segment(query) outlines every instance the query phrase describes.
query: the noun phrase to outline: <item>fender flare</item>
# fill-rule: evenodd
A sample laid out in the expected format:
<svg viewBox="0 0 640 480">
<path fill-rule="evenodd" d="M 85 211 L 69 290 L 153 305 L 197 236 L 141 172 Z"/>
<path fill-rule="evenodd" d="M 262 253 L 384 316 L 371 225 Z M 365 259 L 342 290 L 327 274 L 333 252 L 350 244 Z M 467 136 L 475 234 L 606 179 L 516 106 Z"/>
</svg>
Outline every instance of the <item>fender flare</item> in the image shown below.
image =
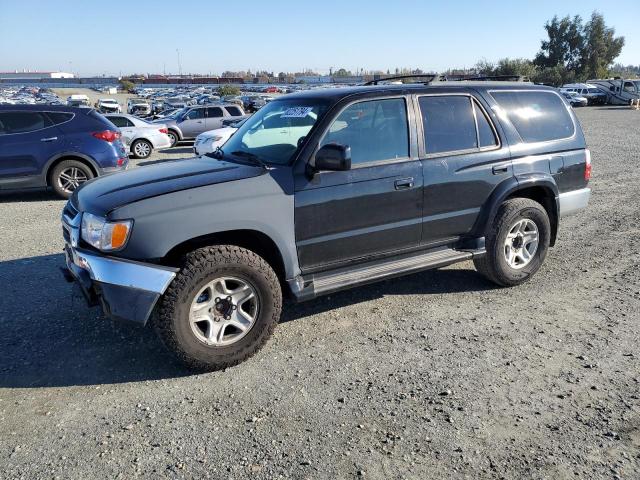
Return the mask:
<svg viewBox="0 0 640 480">
<path fill-rule="evenodd" d="M 549 209 L 549 214 L 551 226 L 551 233 L 550 246 L 554 246 L 557 235 L 559 214 L 558 186 L 550 174 L 536 173 L 531 174 L 519 175 L 506 179 L 495 188 L 485 203 L 472 230 L 479 236 L 486 236 L 487 229 L 492 225 L 501 204 L 508 198 L 512 196 L 519 191 L 533 187 L 542 188 L 550 202 Z"/>
<path fill-rule="evenodd" d="M 89 164 L 92 170 L 95 172 L 96 176 L 99 176 L 102 169 L 99 166 L 93 159 L 85 154 L 80 153 L 75 151 L 63 151 L 65 152 L 60 152 L 49 158 L 43 169 L 43 180 L 48 183 L 49 175 L 51 171 L 52 165 L 62 158 L 69 157 L 74 157 L 82 160 Z"/>
</svg>

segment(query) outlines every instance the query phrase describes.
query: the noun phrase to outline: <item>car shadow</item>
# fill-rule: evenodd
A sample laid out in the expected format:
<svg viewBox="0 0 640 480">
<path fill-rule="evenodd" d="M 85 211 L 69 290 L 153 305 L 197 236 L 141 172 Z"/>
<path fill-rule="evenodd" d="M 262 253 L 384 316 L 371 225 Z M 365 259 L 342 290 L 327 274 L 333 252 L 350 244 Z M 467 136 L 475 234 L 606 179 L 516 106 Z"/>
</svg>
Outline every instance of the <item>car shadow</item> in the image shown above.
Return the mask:
<svg viewBox="0 0 640 480">
<path fill-rule="evenodd" d="M 41 188 L 40 189 L 4 191 L 0 193 L 0 203 L 34 202 L 49 201 L 58 201 L 63 202 L 67 201 L 59 197 L 50 189 Z"/>
<path fill-rule="evenodd" d="M 173 359 L 151 329 L 124 322 L 115 322 L 105 318 L 98 309 L 88 309 L 82 298 L 74 297 L 72 285 L 65 282 L 60 272 L 64 262 L 62 253 L 0 262 L 0 290 L 2 294 L 0 305 L 0 353 L 0 388 L 26 388 L 116 384 L 189 376 L 194 374 Z M 439 271 L 430 271 L 337 293 L 302 304 L 287 304 L 281 322 L 300 320 L 326 311 L 391 295 L 434 294 L 474 290 L 484 290 L 495 288 L 473 270 L 452 269 Z"/>
<path fill-rule="evenodd" d="M 186 154 L 193 153 L 193 147 L 191 146 L 187 146 L 181 145 L 181 146 L 170 148 L 163 149 L 159 150 L 156 150 L 157 153 L 164 155 Z"/>
</svg>

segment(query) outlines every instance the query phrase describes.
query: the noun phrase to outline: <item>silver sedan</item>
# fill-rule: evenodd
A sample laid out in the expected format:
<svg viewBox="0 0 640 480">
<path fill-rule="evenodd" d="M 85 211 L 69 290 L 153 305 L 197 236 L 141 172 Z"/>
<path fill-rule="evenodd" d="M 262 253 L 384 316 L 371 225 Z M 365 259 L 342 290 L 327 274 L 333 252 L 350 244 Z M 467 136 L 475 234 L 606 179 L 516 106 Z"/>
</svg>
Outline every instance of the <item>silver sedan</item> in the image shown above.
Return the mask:
<svg viewBox="0 0 640 480">
<path fill-rule="evenodd" d="M 154 149 L 170 148 L 171 144 L 171 140 L 167 134 L 168 130 L 166 125 L 158 123 L 151 123 L 129 114 L 105 114 L 104 116 L 116 126 L 121 131 L 123 143 L 130 149 L 132 155 L 141 159 L 148 158 Z"/>
</svg>

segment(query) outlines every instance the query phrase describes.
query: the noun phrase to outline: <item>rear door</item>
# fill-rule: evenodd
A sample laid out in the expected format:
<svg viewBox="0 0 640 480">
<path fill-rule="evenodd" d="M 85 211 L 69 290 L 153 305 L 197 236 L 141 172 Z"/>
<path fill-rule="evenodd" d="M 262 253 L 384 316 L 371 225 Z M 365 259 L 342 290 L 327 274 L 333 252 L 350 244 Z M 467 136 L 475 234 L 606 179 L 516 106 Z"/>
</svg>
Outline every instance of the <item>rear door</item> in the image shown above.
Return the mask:
<svg viewBox="0 0 640 480">
<path fill-rule="evenodd" d="M 420 146 L 424 179 L 424 212 L 422 241 L 424 245 L 446 243 L 470 232 L 480 213 L 481 208 L 497 185 L 513 175 L 508 146 L 501 143 L 496 126 L 497 122 L 492 120 L 485 105 L 475 96 L 465 93 L 419 95 L 416 100 L 421 131 Z"/>
<path fill-rule="evenodd" d="M 224 113 L 222 107 L 206 107 L 206 130 L 204 131 L 217 129 L 222 127 L 222 122 L 224 117 Z"/>
<path fill-rule="evenodd" d="M 44 112 L 30 111 L 1 111 L 0 116 L 0 181 L 18 177 L 33 177 L 41 174 L 43 166 L 54 153 L 59 150 L 63 142 L 58 130 L 54 125 L 52 121 Z"/>
<path fill-rule="evenodd" d="M 351 147 L 352 167 L 349 171 L 317 171 L 311 180 L 301 172 L 296 180 L 295 207 L 295 228 L 299 262 L 303 271 L 316 271 L 330 269 L 352 261 L 357 261 L 376 256 L 392 255 L 418 246 L 420 242 L 422 209 L 422 166 L 418 156 L 415 125 L 410 97 L 394 96 L 378 99 L 357 101 L 343 108 L 332 121 L 320 140 L 318 148 L 331 142 Z"/>
</svg>

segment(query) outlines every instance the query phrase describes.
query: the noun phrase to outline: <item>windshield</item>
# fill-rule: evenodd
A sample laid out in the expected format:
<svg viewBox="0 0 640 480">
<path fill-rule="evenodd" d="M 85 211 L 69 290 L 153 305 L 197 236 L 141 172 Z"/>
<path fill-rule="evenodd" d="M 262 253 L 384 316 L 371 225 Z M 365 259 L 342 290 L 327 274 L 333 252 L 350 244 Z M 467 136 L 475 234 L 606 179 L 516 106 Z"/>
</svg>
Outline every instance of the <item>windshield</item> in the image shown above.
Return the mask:
<svg viewBox="0 0 640 480">
<path fill-rule="evenodd" d="M 293 155 L 306 137 L 318 119 L 325 111 L 327 107 L 326 103 L 320 100 L 304 100 L 288 99 L 275 101 L 268 104 L 246 120 L 239 129 L 224 146 L 225 154 L 235 154 L 232 152 L 242 152 L 254 155 L 264 162 L 283 165 L 289 163 Z"/>
</svg>

